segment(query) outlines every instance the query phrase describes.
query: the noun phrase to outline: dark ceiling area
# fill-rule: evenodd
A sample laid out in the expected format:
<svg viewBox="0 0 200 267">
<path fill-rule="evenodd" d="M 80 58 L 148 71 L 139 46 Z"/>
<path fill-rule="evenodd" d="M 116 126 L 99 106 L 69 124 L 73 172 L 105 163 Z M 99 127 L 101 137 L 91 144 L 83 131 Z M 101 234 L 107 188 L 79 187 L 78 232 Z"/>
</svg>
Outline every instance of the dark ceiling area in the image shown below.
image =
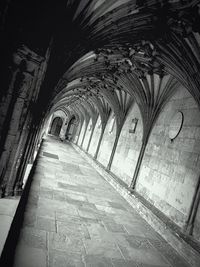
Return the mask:
<svg viewBox="0 0 200 267">
<path fill-rule="evenodd" d="M 1 28 L 3 63 L 1 67 L 6 74 L 3 79 L 3 92 L 9 79 L 9 71 L 12 65 L 10 56 L 20 45 L 24 45 L 45 59 L 47 51 L 51 51 L 48 61 L 48 66 L 45 78 L 41 88 L 37 106 L 38 116 L 51 108 L 55 103 L 54 97 L 60 92 L 67 94 L 67 85 L 75 79 L 80 79 L 74 91 L 69 90 L 70 97 L 61 100 L 65 108 L 80 99 L 84 99 L 83 95 L 94 97 L 94 91 L 102 92 L 101 87 L 110 88 L 107 93 L 118 88 L 128 91 L 127 84 L 134 78 L 139 85 L 139 79 L 147 74 L 156 73 L 160 75 L 170 74 L 187 87 L 191 76 L 187 77 L 189 68 L 192 71 L 194 65 L 199 64 L 198 59 L 194 59 L 195 40 L 194 32 L 199 30 L 199 10 L 198 1 L 114 1 L 92 1 L 88 0 L 60 1 L 56 2 L 50 1 L 42 1 L 8 0 L 1 3 Z M 94 55 L 81 62 L 80 59 L 90 52 Z M 199 76 L 192 80 L 194 87 L 199 85 Z M 192 93 L 197 100 L 199 93 L 194 89 Z M 136 91 L 132 88 L 132 94 L 136 95 Z M 188 44 L 187 37 L 194 49 Z M 189 59 L 189 65 L 183 63 Z M 179 45 L 183 41 L 185 45 Z M 138 95 L 137 100 L 141 101 Z"/>
</svg>

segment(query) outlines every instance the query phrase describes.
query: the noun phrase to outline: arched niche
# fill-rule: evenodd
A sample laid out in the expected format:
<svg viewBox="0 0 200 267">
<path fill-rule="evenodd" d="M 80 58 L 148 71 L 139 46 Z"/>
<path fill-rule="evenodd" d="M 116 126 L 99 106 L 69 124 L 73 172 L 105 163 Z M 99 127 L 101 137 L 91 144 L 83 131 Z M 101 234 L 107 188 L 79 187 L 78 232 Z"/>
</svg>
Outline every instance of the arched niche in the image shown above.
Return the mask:
<svg viewBox="0 0 200 267">
<path fill-rule="evenodd" d="M 61 127 L 62 129 L 63 122 L 62 118 L 58 117 L 54 117 L 56 118 L 53 118 L 49 132 L 51 135 L 58 136 L 60 135 Z"/>
<path fill-rule="evenodd" d="M 58 110 L 50 112 L 49 116 L 47 117 L 45 122 L 44 125 L 43 130 L 45 134 L 45 136 L 48 134 L 50 134 L 51 128 L 54 118 L 57 118 L 58 117 L 62 119 L 62 125 L 59 136 L 60 136 L 62 140 L 63 139 L 65 138 L 66 126 L 67 128 L 68 115 L 61 110 Z"/>
</svg>

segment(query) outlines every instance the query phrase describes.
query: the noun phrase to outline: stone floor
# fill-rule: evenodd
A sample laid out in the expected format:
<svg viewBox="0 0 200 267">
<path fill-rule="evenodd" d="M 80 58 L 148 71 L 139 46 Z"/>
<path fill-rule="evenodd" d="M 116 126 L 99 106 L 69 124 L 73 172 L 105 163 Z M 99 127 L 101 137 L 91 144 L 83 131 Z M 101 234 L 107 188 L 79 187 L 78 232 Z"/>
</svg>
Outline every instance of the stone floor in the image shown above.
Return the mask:
<svg viewBox="0 0 200 267">
<path fill-rule="evenodd" d="M 134 210 L 70 145 L 53 139 L 48 138 L 43 144 L 43 147 L 39 157 L 38 164 L 34 175 L 29 198 L 25 213 L 25 219 L 16 251 L 14 267 L 59 267 L 74 266 L 79 267 L 83 266 L 87 267 L 91 266 L 98 267 L 108 266 L 117 267 L 151 267 L 156 266 L 163 267 L 172 266 L 183 267 L 188 266 L 186 263 Z"/>
<path fill-rule="evenodd" d="M 12 222 L 15 215 L 16 210 L 19 203 L 19 199 L 17 198 L 1 198 L 0 203 L 0 257 L 1 255 L 6 241 Z"/>
</svg>

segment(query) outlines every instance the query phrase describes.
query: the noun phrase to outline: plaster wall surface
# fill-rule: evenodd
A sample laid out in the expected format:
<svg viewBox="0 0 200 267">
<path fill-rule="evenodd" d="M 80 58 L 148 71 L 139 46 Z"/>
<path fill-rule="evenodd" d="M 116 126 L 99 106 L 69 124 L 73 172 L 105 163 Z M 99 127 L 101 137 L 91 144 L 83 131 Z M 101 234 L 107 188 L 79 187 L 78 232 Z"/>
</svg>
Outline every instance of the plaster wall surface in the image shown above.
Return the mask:
<svg viewBox="0 0 200 267">
<path fill-rule="evenodd" d="M 133 175 L 139 154 L 141 147 L 142 141 L 143 129 L 142 120 L 139 108 L 137 104 L 134 104 L 134 105 L 128 115 L 126 120 L 124 124 L 119 138 L 117 147 L 111 168 L 111 171 L 115 174 L 128 185 L 131 183 Z M 131 129 L 132 123 L 132 119 L 134 119 L 135 118 L 139 119 L 138 120 L 138 121 L 135 133 L 129 133 L 129 129 Z"/>
<path fill-rule="evenodd" d="M 114 123 L 114 126 L 111 133 L 110 131 L 112 126 L 113 120 L 113 112 L 110 116 L 106 126 L 104 134 L 101 145 L 97 159 L 102 165 L 106 167 L 108 164 L 112 150 L 115 139 L 116 133 L 116 123 Z"/>
<path fill-rule="evenodd" d="M 192 96 L 184 88 L 180 88 L 167 104 L 158 119 L 152 131 L 144 156 L 137 183 L 136 190 L 143 196 L 177 224 L 182 227 L 187 219 L 195 189 L 198 180 L 200 168 L 200 113 L 196 103 Z M 169 137 L 169 126 L 172 118 L 178 111 L 182 111 L 184 117 L 183 126 L 178 136 L 172 142 Z"/>
</svg>

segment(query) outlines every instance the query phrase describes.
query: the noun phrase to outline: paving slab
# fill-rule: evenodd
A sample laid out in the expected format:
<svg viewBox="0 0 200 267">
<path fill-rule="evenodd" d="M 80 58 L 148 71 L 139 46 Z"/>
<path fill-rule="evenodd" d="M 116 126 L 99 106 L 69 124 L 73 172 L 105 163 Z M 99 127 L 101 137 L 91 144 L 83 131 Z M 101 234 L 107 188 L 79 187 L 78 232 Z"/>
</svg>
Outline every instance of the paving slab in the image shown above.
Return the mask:
<svg viewBox="0 0 200 267">
<path fill-rule="evenodd" d="M 13 198 L 7 199 L 1 198 L 0 201 L 0 257 L 2 252 L 8 235 L 13 219 L 19 202 L 19 198 Z"/>
<path fill-rule="evenodd" d="M 33 179 L 30 195 L 26 208 L 23 225 L 15 254 L 15 262 L 14 267 L 87 267 L 91 266 L 98 267 L 170 267 L 189 267 L 185 260 L 178 255 L 148 224 L 115 190 L 111 185 L 107 183 L 101 175 L 97 173 L 71 145 L 48 137 L 44 142 Z"/>
</svg>

